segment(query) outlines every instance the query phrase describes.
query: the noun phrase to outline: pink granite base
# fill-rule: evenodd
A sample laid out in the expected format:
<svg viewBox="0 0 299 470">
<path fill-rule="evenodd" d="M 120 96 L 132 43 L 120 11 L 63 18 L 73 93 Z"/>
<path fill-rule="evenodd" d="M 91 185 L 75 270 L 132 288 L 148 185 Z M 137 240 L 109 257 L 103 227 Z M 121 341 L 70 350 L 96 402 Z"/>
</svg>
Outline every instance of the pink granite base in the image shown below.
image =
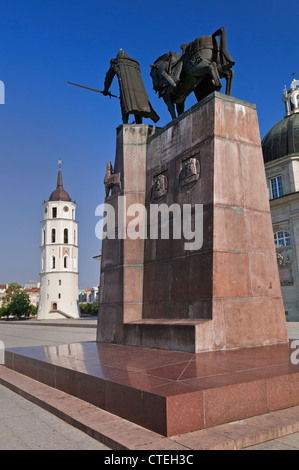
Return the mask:
<svg viewBox="0 0 299 470">
<path fill-rule="evenodd" d="M 181 351 L 191 353 L 253 347 L 287 343 L 288 338 L 275 249 L 256 107 L 250 103 L 214 92 L 160 130 L 146 125 L 124 125 L 118 129 L 115 170 L 122 175 L 122 189 L 107 198 L 106 202 L 116 205 L 120 196 L 127 196 L 127 204 L 144 203 L 148 213 L 152 204 L 155 178 L 159 175 L 167 179 L 168 185 L 160 204 L 171 205 L 203 204 L 203 244 L 199 249 L 185 250 L 185 238 L 157 238 L 104 240 L 102 248 L 100 294 L 97 342 Z M 184 162 L 189 159 L 197 159 L 197 182 L 186 190 L 180 184 Z"/>
<path fill-rule="evenodd" d="M 64 345 L 10 349 L 6 350 L 6 367 L 81 399 L 113 414 L 165 436 L 171 436 L 208 428 L 226 423 L 259 415 L 299 405 L 299 366 L 291 363 L 292 348 L 287 344 L 227 351 L 210 352 L 197 354 L 91 342 Z"/>
</svg>

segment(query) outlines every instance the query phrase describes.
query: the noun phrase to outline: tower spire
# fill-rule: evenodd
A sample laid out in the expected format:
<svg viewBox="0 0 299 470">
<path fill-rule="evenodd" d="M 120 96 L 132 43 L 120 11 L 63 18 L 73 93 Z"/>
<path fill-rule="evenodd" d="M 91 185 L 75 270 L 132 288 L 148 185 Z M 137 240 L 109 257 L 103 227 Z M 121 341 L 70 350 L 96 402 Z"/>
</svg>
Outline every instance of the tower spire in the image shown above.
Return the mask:
<svg viewBox="0 0 299 470">
<path fill-rule="evenodd" d="M 67 193 L 63 187 L 62 174 L 61 167 L 62 161 L 58 159 L 59 170 L 58 168 L 57 186 L 50 196 L 49 201 L 57 200 L 55 201 L 60 200 L 69 201 L 70 203 L 71 200 L 68 193 Z"/>
<path fill-rule="evenodd" d="M 57 160 L 59 161 L 57 162 L 59 166 L 57 182 L 57 189 L 63 189 L 62 174 L 61 168 L 62 162 L 61 160 Z"/>
</svg>

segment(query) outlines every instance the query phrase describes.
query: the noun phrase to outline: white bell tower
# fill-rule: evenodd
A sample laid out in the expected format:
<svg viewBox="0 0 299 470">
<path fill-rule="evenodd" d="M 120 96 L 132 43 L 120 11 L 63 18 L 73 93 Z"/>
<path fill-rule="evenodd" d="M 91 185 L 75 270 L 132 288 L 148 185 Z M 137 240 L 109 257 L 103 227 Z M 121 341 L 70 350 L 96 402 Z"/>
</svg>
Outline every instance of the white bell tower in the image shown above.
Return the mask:
<svg viewBox="0 0 299 470">
<path fill-rule="evenodd" d="M 61 166 L 61 161 L 59 161 L 59 167 L 57 183 L 57 187 L 52 193 L 48 201 L 43 203 L 44 211 L 44 219 L 41 223 L 42 227 L 41 232 L 41 262 L 39 306 L 37 316 L 37 320 L 72 318 L 79 318 L 78 291 L 78 224 L 75 219 L 76 204 L 70 198 L 68 194 L 63 188 Z"/>
</svg>

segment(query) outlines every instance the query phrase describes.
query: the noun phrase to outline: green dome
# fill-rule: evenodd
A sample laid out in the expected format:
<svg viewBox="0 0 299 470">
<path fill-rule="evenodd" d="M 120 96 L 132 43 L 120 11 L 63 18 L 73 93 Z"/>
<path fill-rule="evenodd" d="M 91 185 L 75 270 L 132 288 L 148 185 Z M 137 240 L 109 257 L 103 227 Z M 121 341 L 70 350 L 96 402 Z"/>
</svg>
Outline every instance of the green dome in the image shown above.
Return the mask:
<svg viewBox="0 0 299 470">
<path fill-rule="evenodd" d="M 294 113 L 285 118 L 272 127 L 272 129 L 267 133 L 262 141 L 262 146 L 264 161 L 266 163 L 276 160 L 291 154 L 299 153 L 299 113 Z"/>
</svg>

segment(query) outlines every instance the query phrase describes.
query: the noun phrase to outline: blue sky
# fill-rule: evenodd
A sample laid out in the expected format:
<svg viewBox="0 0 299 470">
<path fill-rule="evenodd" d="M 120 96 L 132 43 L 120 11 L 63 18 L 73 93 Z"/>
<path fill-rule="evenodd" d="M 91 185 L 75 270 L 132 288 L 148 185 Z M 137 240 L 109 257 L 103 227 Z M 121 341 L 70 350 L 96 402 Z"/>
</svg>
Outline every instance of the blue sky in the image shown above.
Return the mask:
<svg viewBox="0 0 299 470">
<path fill-rule="evenodd" d="M 104 201 L 103 181 L 107 160 L 114 160 L 116 127 L 121 124 L 119 101 L 68 85 L 67 80 L 102 90 L 105 75 L 111 60 L 121 48 L 140 62 L 142 74 L 152 105 L 161 118 L 157 125 L 162 127 L 171 120 L 164 104 L 153 91 L 149 63 L 170 50 L 180 52 L 180 44 L 189 42 L 201 35 L 211 34 L 221 26 L 226 27 L 229 52 L 236 62 L 232 96 L 257 104 L 261 138 L 278 121 L 284 118 L 284 106 L 281 100 L 284 85 L 290 86 L 293 71 L 299 79 L 297 30 L 299 17 L 299 3 L 274 0 L 252 1 L 184 1 L 171 0 L 144 2 L 133 0 L 103 2 L 99 0 L 0 0 L 0 78 L 6 86 L 6 105 L 0 105 L 0 283 L 25 282 L 39 279 L 40 255 L 40 221 L 42 217 L 42 202 L 47 199 L 56 185 L 58 158 L 63 161 L 64 187 L 78 204 L 80 270 L 79 287 L 84 289 L 99 282 L 99 264 L 92 258 L 100 251 L 100 242 L 95 236 L 95 207 Z M 115 79 L 111 92 L 118 95 L 118 85 Z M 191 97 L 187 102 L 187 108 L 196 102 Z"/>
</svg>

